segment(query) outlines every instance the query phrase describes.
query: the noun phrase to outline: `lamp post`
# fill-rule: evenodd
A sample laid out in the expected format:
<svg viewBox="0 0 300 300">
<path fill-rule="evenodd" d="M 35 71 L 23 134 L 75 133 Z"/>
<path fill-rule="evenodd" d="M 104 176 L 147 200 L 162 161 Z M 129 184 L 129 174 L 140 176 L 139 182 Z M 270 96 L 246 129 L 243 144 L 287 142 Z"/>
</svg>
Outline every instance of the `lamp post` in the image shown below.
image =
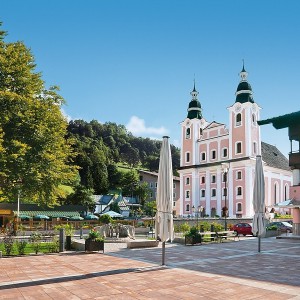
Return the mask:
<svg viewBox="0 0 300 300">
<path fill-rule="evenodd" d="M 22 180 L 20 179 L 15 182 L 15 187 L 16 185 L 18 193 L 17 196 L 17 216 L 16 223 L 16 227 L 15 228 L 17 232 L 18 230 L 20 219 L 20 202 L 21 188 Z"/>
<path fill-rule="evenodd" d="M 227 205 L 227 178 L 228 170 L 227 165 L 223 165 L 222 163 L 223 167 L 223 171 L 224 177 L 223 177 L 225 185 L 224 195 L 225 201 L 225 205 L 223 210 L 224 218 L 224 227 L 226 232 L 227 228 L 227 214 L 228 210 Z"/>
</svg>

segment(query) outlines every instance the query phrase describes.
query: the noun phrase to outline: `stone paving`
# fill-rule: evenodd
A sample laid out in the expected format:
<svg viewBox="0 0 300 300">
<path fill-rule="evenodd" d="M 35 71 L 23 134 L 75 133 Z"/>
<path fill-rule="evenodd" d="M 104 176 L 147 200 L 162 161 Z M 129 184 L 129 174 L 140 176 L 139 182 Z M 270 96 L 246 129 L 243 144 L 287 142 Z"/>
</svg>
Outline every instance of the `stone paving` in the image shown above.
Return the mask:
<svg viewBox="0 0 300 300">
<path fill-rule="evenodd" d="M 105 244 L 105 253 L 95 253 L 87 254 L 82 252 L 47 255 L 35 255 L 22 257 L 0 258 L 0 299 L 173 299 L 277 299 L 289 299 L 300 300 L 300 240 L 281 240 L 273 238 L 262 239 L 261 247 L 262 251 L 258 253 L 258 242 L 254 237 L 237 242 L 214 243 L 203 245 L 187 246 L 176 244 L 166 244 L 166 266 L 161 266 L 162 250 L 160 246 L 156 248 L 127 249 L 125 244 Z"/>
</svg>

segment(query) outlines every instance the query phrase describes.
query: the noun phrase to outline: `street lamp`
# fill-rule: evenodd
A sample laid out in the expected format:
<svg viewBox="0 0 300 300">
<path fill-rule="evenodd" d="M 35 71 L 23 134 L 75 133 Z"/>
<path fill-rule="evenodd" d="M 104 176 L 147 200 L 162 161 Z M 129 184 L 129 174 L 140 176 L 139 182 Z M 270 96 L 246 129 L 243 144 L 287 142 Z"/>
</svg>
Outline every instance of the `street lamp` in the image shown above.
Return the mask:
<svg viewBox="0 0 300 300">
<path fill-rule="evenodd" d="M 198 230 L 199 223 L 198 220 L 199 222 L 199 214 L 200 212 L 200 217 L 202 216 L 203 206 L 202 207 L 201 205 L 197 207 L 197 210 L 196 210 L 194 205 L 192 208 L 192 209 L 194 213 L 195 215 L 196 213 L 196 225 Z"/>
<path fill-rule="evenodd" d="M 225 205 L 223 209 L 224 220 L 224 224 L 225 232 L 227 229 L 227 214 L 228 210 L 227 205 L 227 180 L 228 168 L 226 164 L 222 164 L 223 175 L 223 180 L 225 184 L 224 195 L 225 201 Z"/>
</svg>

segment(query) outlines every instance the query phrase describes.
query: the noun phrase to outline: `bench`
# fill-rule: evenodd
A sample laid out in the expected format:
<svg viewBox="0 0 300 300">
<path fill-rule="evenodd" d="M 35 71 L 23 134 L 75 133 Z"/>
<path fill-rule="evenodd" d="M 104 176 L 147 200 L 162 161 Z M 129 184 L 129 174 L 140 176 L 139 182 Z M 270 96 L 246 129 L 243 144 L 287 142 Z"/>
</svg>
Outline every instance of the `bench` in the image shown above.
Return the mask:
<svg viewBox="0 0 300 300">
<path fill-rule="evenodd" d="M 153 247 L 157 247 L 159 243 L 159 241 L 153 240 L 135 240 L 131 241 L 128 241 L 127 244 L 127 248 L 131 249 L 136 248 L 142 248 Z"/>
<path fill-rule="evenodd" d="M 220 232 L 216 232 L 216 240 L 220 242 L 220 243 L 224 241 L 225 240 L 234 240 L 235 242 L 236 238 L 239 240 L 239 237 L 237 233 L 233 231 L 222 231 Z"/>
</svg>

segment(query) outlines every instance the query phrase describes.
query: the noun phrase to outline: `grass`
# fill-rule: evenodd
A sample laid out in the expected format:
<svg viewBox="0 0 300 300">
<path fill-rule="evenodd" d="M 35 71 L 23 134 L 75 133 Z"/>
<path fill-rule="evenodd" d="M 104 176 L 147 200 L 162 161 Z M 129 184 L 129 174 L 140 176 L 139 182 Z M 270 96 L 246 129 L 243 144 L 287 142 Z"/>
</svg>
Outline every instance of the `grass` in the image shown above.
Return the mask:
<svg viewBox="0 0 300 300">
<path fill-rule="evenodd" d="M 56 243 L 54 242 L 41 242 L 40 247 L 38 253 L 48 253 L 59 252 L 57 251 L 51 251 L 51 249 L 55 249 L 55 247 L 58 248 Z M 24 253 L 24 255 L 33 254 L 35 253 L 34 245 L 30 243 L 28 243 L 25 248 Z M 12 250 L 10 255 L 15 256 L 15 255 L 19 255 L 16 244 L 14 243 Z M 1 250 L 4 256 L 6 254 L 4 244 L 3 242 L 0 242 L 0 252 Z"/>
</svg>

